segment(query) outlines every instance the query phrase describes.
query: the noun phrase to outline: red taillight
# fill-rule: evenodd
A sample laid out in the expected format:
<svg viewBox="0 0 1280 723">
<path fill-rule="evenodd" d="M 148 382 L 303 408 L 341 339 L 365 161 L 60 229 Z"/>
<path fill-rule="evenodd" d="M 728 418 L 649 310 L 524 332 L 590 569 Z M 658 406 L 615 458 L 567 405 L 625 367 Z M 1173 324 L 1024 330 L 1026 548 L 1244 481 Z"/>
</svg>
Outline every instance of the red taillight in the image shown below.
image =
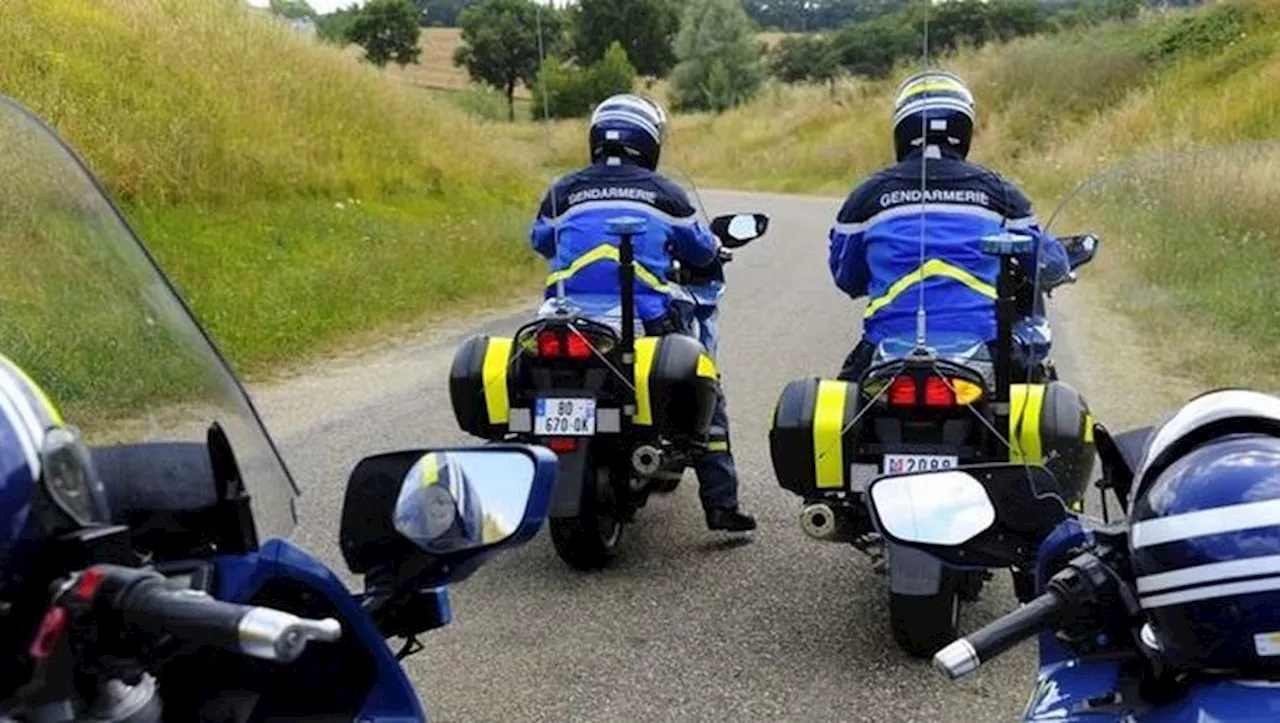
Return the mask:
<svg viewBox="0 0 1280 723">
<path fill-rule="evenodd" d="M 567 337 L 567 356 L 574 359 L 589 359 L 592 355 L 591 347 L 585 336 L 579 333 L 570 332 Z"/>
<path fill-rule="evenodd" d="M 916 385 L 913 378 L 906 376 L 898 376 L 890 385 L 887 393 L 888 403 L 892 406 L 914 406 L 916 399 Z"/>
<path fill-rule="evenodd" d="M 547 442 L 547 447 L 553 451 L 558 453 L 571 452 L 576 450 L 578 443 L 577 438 L 571 437 L 556 437 L 554 438 L 549 438 Z"/>
<path fill-rule="evenodd" d="M 954 391 L 945 379 L 935 376 L 931 376 L 925 382 L 925 405 L 932 407 L 946 407 L 955 406 L 956 400 Z"/>
<path fill-rule="evenodd" d="M 555 330 L 543 330 L 537 333 L 536 339 L 537 343 L 538 355 L 545 358 L 556 358 L 562 355 L 561 337 Z"/>
</svg>

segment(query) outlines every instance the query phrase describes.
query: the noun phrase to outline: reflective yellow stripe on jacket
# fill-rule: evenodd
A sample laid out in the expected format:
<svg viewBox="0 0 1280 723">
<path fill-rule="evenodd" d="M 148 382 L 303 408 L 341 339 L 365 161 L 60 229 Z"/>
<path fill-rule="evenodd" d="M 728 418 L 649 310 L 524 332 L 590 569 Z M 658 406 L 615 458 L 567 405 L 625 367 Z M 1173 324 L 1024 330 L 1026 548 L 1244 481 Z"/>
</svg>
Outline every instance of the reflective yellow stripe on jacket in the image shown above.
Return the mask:
<svg viewBox="0 0 1280 723">
<path fill-rule="evenodd" d="M 435 453 L 428 453 L 421 461 L 422 466 L 420 470 L 420 482 L 421 486 L 425 487 L 436 484 L 439 479 L 439 459 Z"/>
<path fill-rule="evenodd" d="M 959 282 L 971 289 L 992 299 L 997 299 L 997 292 L 995 288 L 962 268 L 938 259 L 930 259 L 921 267 L 897 280 L 881 295 L 871 300 L 866 309 L 863 317 L 870 317 L 886 306 L 892 303 L 912 286 L 932 277 L 946 277 Z"/>
<path fill-rule="evenodd" d="M 547 278 L 546 286 L 551 286 L 562 280 L 567 280 L 586 267 L 600 261 L 609 260 L 620 264 L 620 252 L 616 247 L 609 244 L 601 244 L 575 259 L 567 268 L 550 274 Z M 637 279 L 660 293 L 668 293 L 668 288 L 666 284 L 641 264 L 637 262 L 633 262 Z"/>
</svg>

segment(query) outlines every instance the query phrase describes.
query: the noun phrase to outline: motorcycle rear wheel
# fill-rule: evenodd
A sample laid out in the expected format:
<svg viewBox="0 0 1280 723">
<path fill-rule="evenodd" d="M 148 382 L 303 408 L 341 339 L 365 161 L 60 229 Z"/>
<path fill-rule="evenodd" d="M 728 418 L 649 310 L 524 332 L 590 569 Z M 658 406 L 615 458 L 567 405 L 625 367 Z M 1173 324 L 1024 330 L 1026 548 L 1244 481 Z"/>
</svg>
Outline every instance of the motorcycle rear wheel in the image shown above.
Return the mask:
<svg viewBox="0 0 1280 723">
<path fill-rule="evenodd" d="M 595 468 L 595 490 L 588 506 L 584 507 L 577 516 L 549 519 L 550 534 L 557 554 L 565 563 L 576 569 L 585 571 L 598 570 L 608 565 L 616 555 L 623 531 L 624 524 L 610 514 L 608 500 L 611 493 L 611 471 L 606 465 Z"/>
<path fill-rule="evenodd" d="M 938 592 L 933 595 L 921 596 L 890 593 L 889 608 L 891 628 L 895 641 L 909 655 L 919 658 L 928 658 L 958 637 L 958 622 L 961 600 L 955 571 L 946 571 L 940 583 Z"/>
</svg>

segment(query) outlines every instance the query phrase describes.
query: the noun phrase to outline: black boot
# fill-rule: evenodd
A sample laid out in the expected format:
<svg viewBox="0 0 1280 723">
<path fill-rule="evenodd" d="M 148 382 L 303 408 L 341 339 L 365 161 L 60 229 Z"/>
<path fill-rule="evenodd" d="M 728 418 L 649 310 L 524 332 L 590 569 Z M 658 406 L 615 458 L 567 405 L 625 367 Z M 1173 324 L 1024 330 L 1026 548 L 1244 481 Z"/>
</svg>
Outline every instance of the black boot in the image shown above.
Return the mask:
<svg viewBox="0 0 1280 723">
<path fill-rule="evenodd" d="M 709 529 L 733 532 L 744 532 L 756 529 L 756 522 L 754 518 L 739 511 L 738 507 L 730 508 L 717 508 L 706 509 L 706 520 Z"/>
</svg>

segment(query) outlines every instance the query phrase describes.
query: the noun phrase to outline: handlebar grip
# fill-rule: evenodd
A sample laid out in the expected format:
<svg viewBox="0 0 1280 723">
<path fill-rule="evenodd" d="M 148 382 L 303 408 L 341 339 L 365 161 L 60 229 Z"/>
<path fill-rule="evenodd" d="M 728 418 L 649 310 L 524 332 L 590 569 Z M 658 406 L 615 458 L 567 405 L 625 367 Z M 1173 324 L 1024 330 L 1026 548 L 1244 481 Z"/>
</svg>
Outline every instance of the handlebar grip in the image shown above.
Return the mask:
<svg viewBox="0 0 1280 723">
<path fill-rule="evenodd" d="M 933 659 L 934 666 L 953 680 L 968 674 L 977 669 L 982 663 L 995 657 L 1043 629 L 1061 612 L 1065 605 L 1064 598 L 1054 591 L 1050 591 L 965 637 L 953 642 L 936 653 Z"/>
<path fill-rule="evenodd" d="M 107 566 L 93 568 L 102 581 L 99 602 L 115 612 L 120 623 L 156 635 L 171 635 L 186 642 L 215 647 L 269 660 L 290 662 L 299 657 L 311 640 L 336 641 L 341 637 L 341 625 L 333 618 L 318 620 L 303 618 L 275 609 L 224 602 L 199 591 L 170 589 L 162 576 L 152 572 Z"/>
<path fill-rule="evenodd" d="M 170 590 L 158 576 L 141 579 L 127 587 L 112 601 L 112 607 L 118 611 L 121 621 L 127 625 L 154 634 L 168 634 L 191 643 L 231 650 L 239 650 L 239 626 L 250 610 L 249 606 L 222 602 L 200 592 Z"/>
</svg>

